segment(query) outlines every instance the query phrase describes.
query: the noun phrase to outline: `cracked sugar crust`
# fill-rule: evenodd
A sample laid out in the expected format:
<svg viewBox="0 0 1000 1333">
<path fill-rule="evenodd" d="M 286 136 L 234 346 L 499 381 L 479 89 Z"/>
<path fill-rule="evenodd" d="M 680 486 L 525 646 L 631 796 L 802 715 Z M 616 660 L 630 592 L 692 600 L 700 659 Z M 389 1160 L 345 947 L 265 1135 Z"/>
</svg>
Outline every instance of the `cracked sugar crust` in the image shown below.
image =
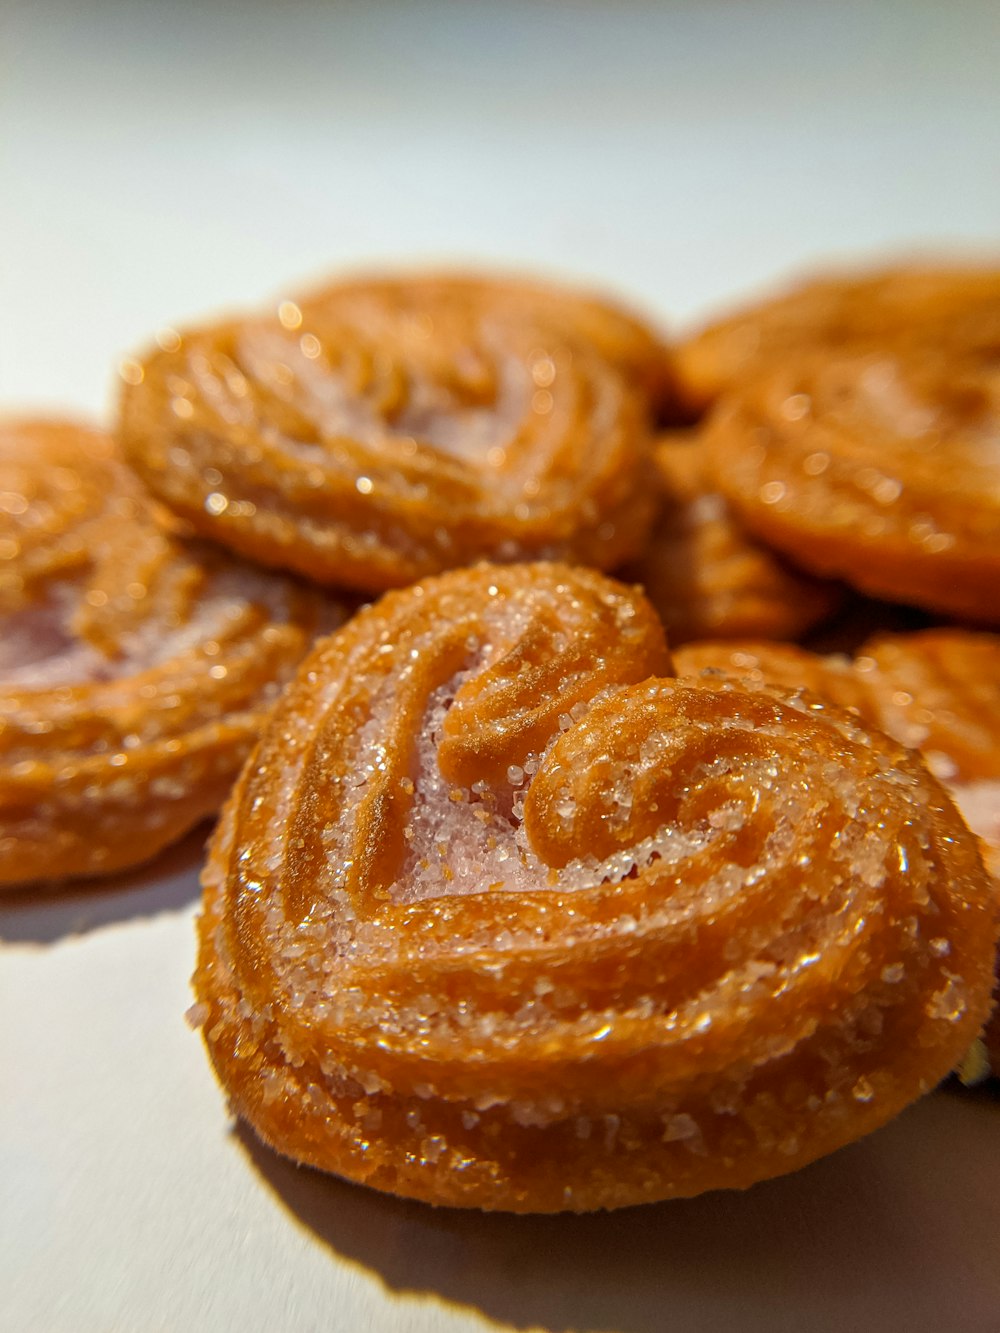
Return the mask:
<svg viewBox="0 0 1000 1333">
<path fill-rule="evenodd" d="M 285 678 L 289 676 L 320 630 L 338 622 L 338 609 L 319 594 L 178 536 L 166 514 L 143 492 L 107 435 L 72 423 L 9 420 L 0 425 L 0 696 L 0 887 L 107 872 L 144 861 L 219 808 Z"/>
<path fill-rule="evenodd" d="M 654 512 L 648 426 L 655 407 L 649 376 L 663 377 L 668 360 L 654 334 L 614 308 L 562 288 L 430 274 L 337 283 L 259 315 L 184 332 L 140 361 L 125 362 L 120 432 L 130 460 L 153 491 L 199 531 L 262 562 L 292 569 L 314 580 L 376 592 L 479 559 L 567 558 L 606 569 L 640 550 Z"/>
<path fill-rule="evenodd" d="M 199 933 L 195 1016 L 233 1106 L 269 1144 L 293 1158 L 392 1192 L 433 1202 L 525 1212 L 609 1207 L 733 1186 L 788 1171 L 878 1126 L 947 1073 L 987 1012 L 997 911 L 974 841 L 941 788 L 916 757 L 838 709 L 769 687 L 674 679 L 657 616 L 641 595 L 592 572 L 544 564 L 455 571 L 385 597 L 315 649 L 284 696 L 235 788 L 211 847 Z"/>
<path fill-rule="evenodd" d="M 740 638 L 795 639 L 830 616 L 841 602 L 843 591 L 840 585 L 808 576 L 747 534 L 736 519 L 724 497 L 708 480 L 704 453 L 694 433 L 673 432 L 659 437 L 653 454 L 662 494 L 660 509 L 644 553 L 619 576 L 640 583 L 662 618 L 671 645 L 704 638 Z"/>
</svg>

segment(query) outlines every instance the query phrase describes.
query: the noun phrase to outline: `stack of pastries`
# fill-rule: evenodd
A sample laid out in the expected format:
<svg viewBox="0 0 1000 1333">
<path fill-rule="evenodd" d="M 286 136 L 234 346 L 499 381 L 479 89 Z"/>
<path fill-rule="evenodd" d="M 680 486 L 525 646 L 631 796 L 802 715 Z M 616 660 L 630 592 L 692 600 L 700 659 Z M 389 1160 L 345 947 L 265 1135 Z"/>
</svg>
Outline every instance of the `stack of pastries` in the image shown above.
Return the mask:
<svg viewBox="0 0 1000 1333">
<path fill-rule="evenodd" d="M 301 1162 L 426 1202 L 522 1212 L 607 1208 L 753 1183 L 798 1167 L 876 1128 L 959 1066 L 969 1079 L 1000 1071 L 1000 1035 L 990 1021 L 1000 897 L 1000 273 L 942 266 L 815 281 L 675 342 L 603 297 L 522 279 L 436 273 L 343 279 L 247 317 L 161 335 L 154 349 L 121 363 L 122 406 L 113 435 L 63 422 L 11 421 L 0 427 L 0 886 L 107 873 L 145 860 L 222 807 L 204 871 L 193 1019 L 234 1109 L 269 1145 Z"/>
</svg>

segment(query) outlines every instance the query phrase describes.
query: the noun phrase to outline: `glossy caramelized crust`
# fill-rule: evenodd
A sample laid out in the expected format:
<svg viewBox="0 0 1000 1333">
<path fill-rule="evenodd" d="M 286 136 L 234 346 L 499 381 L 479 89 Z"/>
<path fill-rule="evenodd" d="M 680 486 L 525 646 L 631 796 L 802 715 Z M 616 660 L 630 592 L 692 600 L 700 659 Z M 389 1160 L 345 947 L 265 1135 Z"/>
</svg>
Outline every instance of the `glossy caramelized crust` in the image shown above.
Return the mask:
<svg viewBox="0 0 1000 1333">
<path fill-rule="evenodd" d="M 935 344 L 899 341 L 881 351 L 839 356 L 803 356 L 756 379 L 717 406 L 704 437 L 714 480 L 750 530 L 817 574 L 841 576 L 865 592 L 986 623 L 1000 623 L 1000 390 L 1000 303 L 990 317 L 955 327 Z"/>
<path fill-rule="evenodd" d="M 623 317 L 560 291 L 431 277 L 337 284 L 269 315 L 239 320 L 176 336 L 142 363 L 126 362 L 121 431 L 130 458 L 156 494 L 203 532 L 254 558 L 336 584 L 377 591 L 486 556 L 501 560 L 557 555 L 600 567 L 613 567 L 640 549 L 652 516 L 648 424 L 652 408 L 645 383 L 631 380 L 641 332 Z"/>
<path fill-rule="evenodd" d="M 288 689 L 230 799 L 207 864 L 194 1014 L 233 1106 L 269 1144 L 295 1159 L 398 1194 L 444 1204 L 526 1212 L 603 1208 L 751 1183 L 801 1165 L 878 1126 L 945 1074 L 982 1024 L 988 1005 L 996 912 L 972 836 L 917 757 L 833 709 L 764 688 L 663 678 L 669 666 L 659 622 L 642 596 L 588 571 L 542 565 L 457 571 L 388 596 L 317 647 Z"/>
<path fill-rule="evenodd" d="M 860 275 L 833 275 L 801 283 L 783 294 L 749 306 L 710 325 L 675 349 L 675 362 L 683 396 L 694 409 L 704 408 L 723 392 L 767 368 L 813 347 L 832 353 L 855 346 L 884 346 L 921 328 L 933 339 L 935 328 L 956 319 L 996 309 L 1000 301 L 1000 272 L 980 267 L 913 267 L 892 267 Z"/>
<path fill-rule="evenodd" d="M 660 437 L 653 452 L 661 489 L 661 506 L 645 551 L 620 576 L 640 582 L 663 620 L 671 645 L 697 639 L 756 637 L 793 640 L 833 613 L 843 594 L 839 586 L 799 572 L 792 565 L 749 536 L 736 521 L 724 497 L 708 481 L 701 446 L 677 433 Z"/>
<path fill-rule="evenodd" d="M 319 625 L 333 622 L 319 594 L 173 537 L 105 435 L 69 423 L 8 422 L 0 425 L 0 840 L 0 886 L 94 874 L 141 863 L 218 808 L 255 739 L 278 688 L 307 650 Z"/>
</svg>

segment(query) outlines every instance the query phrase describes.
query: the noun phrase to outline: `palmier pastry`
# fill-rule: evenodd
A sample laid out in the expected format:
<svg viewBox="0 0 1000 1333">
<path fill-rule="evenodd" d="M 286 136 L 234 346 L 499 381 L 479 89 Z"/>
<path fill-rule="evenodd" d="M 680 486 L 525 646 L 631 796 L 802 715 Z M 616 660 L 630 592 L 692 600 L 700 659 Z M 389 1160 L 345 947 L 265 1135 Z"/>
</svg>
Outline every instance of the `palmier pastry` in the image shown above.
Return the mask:
<svg viewBox="0 0 1000 1333">
<path fill-rule="evenodd" d="M 584 569 L 535 564 L 456 571 L 389 595 L 316 647 L 283 697 L 228 802 L 207 864 L 194 1014 L 236 1112 L 285 1155 L 388 1191 L 437 1203 L 527 1212 L 610 1207 L 750 1183 L 794 1168 L 876 1127 L 946 1074 L 982 1024 L 989 1003 L 996 910 L 973 838 L 920 758 L 820 701 L 722 680 L 674 681 L 657 617 L 641 595 Z"/>
<path fill-rule="evenodd" d="M 884 350 L 831 357 L 805 354 L 760 376 L 717 404 L 703 437 L 713 478 L 749 530 L 817 574 L 842 577 L 864 592 L 986 623 L 1000 623 L 1000 459 L 996 445 L 1000 434 L 1000 304 L 992 317 L 955 325 L 936 343 L 900 340 Z"/>
<path fill-rule="evenodd" d="M 661 507 L 644 554 L 620 575 L 640 582 L 662 618 L 671 645 L 698 638 L 797 638 L 833 612 L 842 596 L 838 585 L 807 576 L 746 534 L 734 518 L 724 497 L 707 483 L 702 449 L 676 433 L 658 439 L 654 454 L 661 487 Z"/>
<path fill-rule="evenodd" d="M 798 356 L 803 349 L 817 348 L 832 352 L 858 346 L 887 346 L 901 335 L 909 337 L 918 329 L 933 340 L 936 330 L 957 318 L 996 308 L 1000 302 L 1000 270 L 957 266 L 895 267 L 855 276 L 840 274 L 808 281 L 775 298 L 765 299 L 712 324 L 674 349 L 682 395 L 694 409 L 704 408 L 721 393 L 775 363 Z"/>
<path fill-rule="evenodd" d="M 0 886 L 108 872 L 144 861 L 218 808 L 255 739 L 279 686 L 311 645 L 316 628 L 334 623 L 319 593 L 173 536 L 120 458 L 109 437 L 76 425 L 48 422 L 8 422 L 0 427 L 0 825 Z"/>
<path fill-rule="evenodd" d="M 154 492 L 201 531 L 260 561 L 289 568 L 319 580 L 373 592 L 486 556 L 501 560 L 558 556 L 610 568 L 640 550 L 655 506 L 649 455 L 650 401 L 646 385 L 630 378 L 641 355 L 628 339 L 632 326 L 609 310 L 603 324 L 587 302 L 530 287 L 432 278 L 347 283 L 281 306 L 275 314 L 239 320 L 173 336 L 142 364 L 126 362 L 121 434 L 130 458 Z"/>
</svg>

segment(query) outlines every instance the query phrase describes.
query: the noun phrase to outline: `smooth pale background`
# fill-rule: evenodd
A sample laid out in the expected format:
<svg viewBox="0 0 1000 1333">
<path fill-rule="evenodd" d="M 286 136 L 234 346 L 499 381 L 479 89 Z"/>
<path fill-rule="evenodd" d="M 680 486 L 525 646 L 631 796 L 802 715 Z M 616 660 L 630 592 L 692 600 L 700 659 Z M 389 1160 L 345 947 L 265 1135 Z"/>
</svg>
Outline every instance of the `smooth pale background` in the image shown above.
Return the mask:
<svg viewBox="0 0 1000 1333">
<path fill-rule="evenodd" d="M 0 408 L 109 412 L 115 361 L 161 326 L 275 297 L 341 264 L 422 259 L 488 260 L 581 276 L 623 293 L 672 323 L 822 259 L 952 244 L 996 249 L 1000 219 L 1000 5 L 983 3 L 641 3 L 183 4 L 7 3 L 0 15 Z M 65 893 L 9 897 L 0 908 L 0 1321 L 4 1330 L 446 1330 L 500 1328 L 592 1331 L 1000 1328 L 1000 1106 L 994 1096 L 937 1093 L 879 1134 L 794 1177 L 749 1191 L 592 1218 L 508 1219 L 433 1212 L 294 1169 L 231 1130 L 197 1038 L 184 1028 L 200 835 L 145 874 Z"/>
</svg>

